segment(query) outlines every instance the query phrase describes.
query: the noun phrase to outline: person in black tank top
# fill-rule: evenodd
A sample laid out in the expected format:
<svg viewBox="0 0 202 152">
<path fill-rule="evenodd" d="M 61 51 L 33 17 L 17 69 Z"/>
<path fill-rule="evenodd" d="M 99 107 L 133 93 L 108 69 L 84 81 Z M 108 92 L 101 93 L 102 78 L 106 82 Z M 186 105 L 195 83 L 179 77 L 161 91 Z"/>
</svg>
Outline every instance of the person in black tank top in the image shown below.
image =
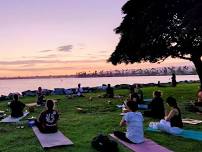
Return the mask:
<svg viewBox="0 0 202 152">
<path fill-rule="evenodd" d="M 182 122 L 180 109 L 177 107 L 175 108 L 177 109 L 179 114 L 177 115 L 175 115 L 170 119 L 171 127 L 177 127 L 182 128 L 183 127 L 183 123 Z"/>
<path fill-rule="evenodd" d="M 181 112 L 178 106 L 177 105 L 176 99 L 172 97 L 168 97 L 166 101 L 167 103 L 172 109 L 166 117 L 165 115 L 165 120 L 168 121 L 170 121 L 171 127 L 175 127 L 182 128 L 183 126 L 181 115 Z"/>
<path fill-rule="evenodd" d="M 176 99 L 172 97 L 168 97 L 166 101 L 169 106 L 171 109 L 167 114 L 166 112 L 164 119 L 161 119 L 159 123 L 154 124 L 153 122 L 149 124 L 149 127 L 156 129 L 156 128 L 163 132 L 164 132 L 175 135 L 180 134 L 183 132 L 183 128 L 182 130 L 183 125 L 181 117 L 181 113 L 179 107 L 177 105 Z"/>
</svg>

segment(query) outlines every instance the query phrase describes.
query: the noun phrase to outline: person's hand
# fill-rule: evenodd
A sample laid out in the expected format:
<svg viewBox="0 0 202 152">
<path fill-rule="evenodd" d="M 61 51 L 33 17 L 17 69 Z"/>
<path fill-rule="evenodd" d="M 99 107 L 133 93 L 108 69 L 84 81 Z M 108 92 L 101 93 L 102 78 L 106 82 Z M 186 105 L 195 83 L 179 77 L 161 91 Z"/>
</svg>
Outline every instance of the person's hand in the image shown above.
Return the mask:
<svg viewBox="0 0 202 152">
<path fill-rule="evenodd" d="M 196 114 L 202 115 L 202 112 L 196 112 Z"/>
<path fill-rule="evenodd" d="M 190 104 L 194 105 L 194 101 L 190 101 Z"/>
</svg>

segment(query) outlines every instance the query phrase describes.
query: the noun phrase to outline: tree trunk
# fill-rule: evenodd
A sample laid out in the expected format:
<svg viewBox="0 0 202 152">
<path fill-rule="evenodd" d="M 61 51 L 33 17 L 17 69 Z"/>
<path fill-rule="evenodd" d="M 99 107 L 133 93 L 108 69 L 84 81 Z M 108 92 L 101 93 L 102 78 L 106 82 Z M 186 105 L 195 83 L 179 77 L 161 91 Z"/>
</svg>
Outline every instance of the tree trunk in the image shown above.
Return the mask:
<svg viewBox="0 0 202 152">
<path fill-rule="evenodd" d="M 202 63 L 201 56 L 192 56 L 192 60 L 195 66 L 196 70 L 196 71 L 198 74 L 200 82 L 200 89 L 202 89 Z"/>
</svg>

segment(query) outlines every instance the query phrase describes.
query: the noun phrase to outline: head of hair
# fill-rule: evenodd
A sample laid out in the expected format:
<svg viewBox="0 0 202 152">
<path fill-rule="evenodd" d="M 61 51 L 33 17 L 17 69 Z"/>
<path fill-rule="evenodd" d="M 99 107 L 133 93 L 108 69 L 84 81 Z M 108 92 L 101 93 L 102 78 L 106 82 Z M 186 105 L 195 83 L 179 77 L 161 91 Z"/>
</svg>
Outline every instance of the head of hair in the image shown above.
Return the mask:
<svg viewBox="0 0 202 152">
<path fill-rule="evenodd" d="M 53 110 L 54 104 L 53 100 L 47 100 L 46 105 L 46 106 L 48 109 L 49 110 Z"/>
<path fill-rule="evenodd" d="M 38 91 L 42 91 L 42 88 L 40 87 L 38 87 Z"/>
<path fill-rule="evenodd" d="M 134 86 L 132 86 L 134 85 L 130 86 L 130 92 L 133 93 L 134 93 Z"/>
<path fill-rule="evenodd" d="M 153 94 L 155 97 L 161 97 L 161 91 L 154 91 Z"/>
<path fill-rule="evenodd" d="M 78 86 L 79 87 L 82 85 L 79 83 Z"/>
<path fill-rule="evenodd" d="M 198 96 L 202 91 L 202 89 L 200 89 L 198 90 L 196 95 Z"/>
<path fill-rule="evenodd" d="M 177 107 L 177 104 L 176 99 L 170 96 L 170 97 L 167 98 L 166 102 L 166 104 L 167 102 L 170 107 L 175 107 L 173 108 Z"/>
<path fill-rule="evenodd" d="M 138 106 L 137 102 L 131 101 L 133 100 L 128 100 L 126 104 L 129 109 L 133 112 L 137 111 L 138 110 Z"/>
<path fill-rule="evenodd" d="M 142 87 L 141 84 L 136 84 L 136 88 L 141 88 Z"/>
<path fill-rule="evenodd" d="M 202 90 L 200 90 L 197 95 L 198 101 L 202 102 Z"/>
<path fill-rule="evenodd" d="M 139 102 L 140 98 L 138 94 L 139 93 L 133 92 L 135 93 L 131 94 L 131 100 L 134 100 L 134 97 L 136 101 Z"/>
<path fill-rule="evenodd" d="M 18 94 L 14 94 L 13 97 L 14 100 L 17 101 L 18 101 L 19 97 Z"/>
<path fill-rule="evenodd" d="M 108 87 L 111 87 L 110 83 L 109 85 L 108 83 Z"/>
</svg>

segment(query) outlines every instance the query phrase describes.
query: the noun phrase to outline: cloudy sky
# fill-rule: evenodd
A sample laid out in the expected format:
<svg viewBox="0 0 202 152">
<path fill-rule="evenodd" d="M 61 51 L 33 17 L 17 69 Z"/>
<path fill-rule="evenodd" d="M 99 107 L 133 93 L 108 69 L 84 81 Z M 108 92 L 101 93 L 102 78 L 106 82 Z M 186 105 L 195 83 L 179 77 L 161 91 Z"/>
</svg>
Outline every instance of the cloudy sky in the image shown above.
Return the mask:
<svg viewBox="0 0 202 152">
<path fill-rule="evenodd" d="M 44 75 L 54 75 L 73 74 L 80 71 L 109 70 L 125 68 L 123 69 L 138 68 L 144 68 L 150 66 L 161 66 L 173 64 L 190 64 L 182 60 L 168 60 L 160 65 L 146 63 L 142 64 L 137 64 L 125 66 L 125 65 L 114 66 L 106 62 L 119 40 L 119 35 L 115 35 L 113 29 L 121 23 L 123 15 L 121 13 L 121 8 L 127 0 L 2 0 L 0 7 L 0 16 L 1 20 L 0 29 L 0 77 L 5 76 L 21 76 Z"/>
</svg>

